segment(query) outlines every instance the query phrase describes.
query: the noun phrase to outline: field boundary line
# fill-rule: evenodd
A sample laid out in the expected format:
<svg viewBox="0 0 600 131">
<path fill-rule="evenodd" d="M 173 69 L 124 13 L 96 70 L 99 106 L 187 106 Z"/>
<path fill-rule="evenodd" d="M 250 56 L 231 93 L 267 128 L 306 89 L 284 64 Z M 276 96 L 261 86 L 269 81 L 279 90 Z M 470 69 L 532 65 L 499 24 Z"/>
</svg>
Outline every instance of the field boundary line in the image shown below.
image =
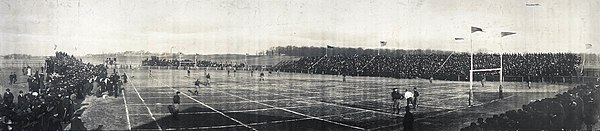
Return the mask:
<svg viewBox="0 0 600 131">
<path fill-rule="evenodd" d="M 131 127 L 130 116 L 127 104 L 126 95 L 125 97 L 125 92 L 123 91 L 121 91 L 124 102 L 125 109 L 126 113 L 127 124 L 128 126 L 128 130 L 131 130 Z"/>
<path fill-rule="evenodd" d="M 126 99 L 125 94 L 126 93 L 122 92 L 123 96 L 125 109 L 126 113 L 127 124 L 128 126 L 128 130 L 131 130 L 130 116 L 128 115 L 130 115 L 129 112 Z"/>
<path fill-rule="evenodd" d="M 266 122 L 250 123 L 246 125 L 251 125 L 253 126 L 269 124 L 278 123 L 292 122 L 306 120 L 310 120 L 315 118 L 311 118 L 308 117 L 304 118 L 299 118 L 295 119 L 281 120 Z M 187 130 L 204 129 L 216 129 L 223 128 L 234 127 L 243 126 L 241 125 L 226 125 L 224 126 L 220 126 L 202 127 L 198 127 L 180 128 L 183 129 Z M 357 112 L 348 113 L 333 115 L 329 115 L 318 117 L 321 118 L 326 118 L 338 116 L 345 115 L 349 115 L 363 113 L 367 111 L 359 111 Z M 171 128 L 167 129 L 168 130 L 175 130 L 177 129 Z"/>
<path fill-rule="evenodd" d="M 150 109 L 147 105 L 145 101 L 141 96 L 138 91 L 135 85 L 136 84 L 132 84 L 134 83 L 130 80 L 128 83 L 133 87 L 138 96 L 139 97 L 146 108 L 150 115 L 150 116 L 158 127 L 160 131 L 161 129 L 162 131 L 162 128 L 158 122 L 157 121 Z"/>
<path fill-rule="evenodd" d="M 198 103 L 203 104 L 201 105 L 205 106 L 210 109 L 230 119 L 231 120 L 244 126 L 255 131 L 257 131 L 256 129 L 245 124 L 240 121 L 229 116 L 220 111 L 219 111 L 212 107 L 192 97 L 191 97 L 185 93 L 180 93 L 187 97 L 197 102 Z M 151 78 L 158 82 L 166 86 L 171 88 L 172 90 L 177 91 L 177 90 L 170 86 L 165 84 L 165 83 L 162 82 L 155 78 Z"/>
</svg>

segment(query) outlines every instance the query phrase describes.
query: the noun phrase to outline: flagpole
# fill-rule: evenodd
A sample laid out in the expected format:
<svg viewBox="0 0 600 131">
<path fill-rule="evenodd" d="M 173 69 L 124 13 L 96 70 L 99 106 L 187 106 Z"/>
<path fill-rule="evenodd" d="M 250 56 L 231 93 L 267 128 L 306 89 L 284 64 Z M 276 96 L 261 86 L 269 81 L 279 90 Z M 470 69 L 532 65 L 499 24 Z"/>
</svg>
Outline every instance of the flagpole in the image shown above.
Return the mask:
<svg viewBox="0 0 600 131">
<path fill-rule="evenodd" d="M 473 50 L 472 37 L 472 31 L 469 36 L 470 36 L 470 47 L 471 45 L 470 50 L 471 54 L 469 55 L 471 55 L 470 64 L 470 68 L 469 72 L 470 78 L 469 82 L 470 80 L 469 96 L 469 103 L 468 101 L 469 106 L 472 106 L 473 92 L 473 52 L 474 54 Z"/>
<path fill-rule="evenodd" d="M 502 96 L 503 89 L 502 91 L 503 81 L 503 54 L 504 52 L 502 46 L 503 48 L 503 38 L 501 34 L 501 40 L 500 47 L 501 45 L 500 60 L 500 74 L 499 72 L 500 78 L 499 94 L 499 97 L 502 98 L 503 94 Z"/>
</svg>

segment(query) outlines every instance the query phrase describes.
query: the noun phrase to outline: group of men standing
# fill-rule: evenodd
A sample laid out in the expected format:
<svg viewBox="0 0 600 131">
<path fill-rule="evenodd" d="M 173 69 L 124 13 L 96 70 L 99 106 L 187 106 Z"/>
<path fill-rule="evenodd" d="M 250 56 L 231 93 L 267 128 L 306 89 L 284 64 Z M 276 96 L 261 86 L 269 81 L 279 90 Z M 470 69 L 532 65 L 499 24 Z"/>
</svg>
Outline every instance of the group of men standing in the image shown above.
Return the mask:
<svg viewBox="0 0 600 131">
<path fill-rule="evenodd" d="M 16 84 L 17 78 L 17 76 L 15 72 L 11 72 L 11 74 L 9 76 L 9 84 L 10 84 L 13 85 L 11 84 Z"/>
<path fill-rule="evenodd" d="M 108 92 L 108 96 L 112 96 L 117 97 L 122 91 L 123 90 L 122 85 L 128 81 L 128 77 L 125 73 L 121 76 L 116 72 L 111 75 L 106 77 L 98 78 L 97 76 L 89 80 L 89 83 L 86 83 L 86 87 L 85 91 L 91 93 L 95 88 L 95 94 L 98 98 L 99 97 L 103 96 L 103 92 Z"/>
<path fill-rule="evenodd" d="M 413 89 L 413 91 L 409 91 L 407 88 L 404 93 L 405 94 L 401 94 L 398 90 L 398 88 L 393 88 L 393 90 L 391 94 L 393 103 L 392 110 L 393 113 L 398 114 L 400 113 L 400 100 L 406 99 L 407 101 L 407 107 L 413 106 L 411 107 L 416 110 L 417 106 L 418 108 L 417 99 L 419 96 L 420 95 L 415 86 Z"/>
<path fill-rule="evenodd" d="M 420 95 L 416 87 L 414 87 L 412 92 L 407 89 L 406 88 L 404 94 L 400 93 L 398 88 L 393 88 L 393 90 L 391 94 L 393 103 L 392 111 L 395 115 L 400 113 L 400 102 L 402 99 L 406 99 L 407 103 L 405 107 L 405 112 L 404 116 L 403 121 L 404 130 L 411 131 L 413 130 L 414 116 L 414 114 L 410 112 L 411 106 L 415 111 L 418 106 L 417 101 L 417 99 Z"/>
</svg>

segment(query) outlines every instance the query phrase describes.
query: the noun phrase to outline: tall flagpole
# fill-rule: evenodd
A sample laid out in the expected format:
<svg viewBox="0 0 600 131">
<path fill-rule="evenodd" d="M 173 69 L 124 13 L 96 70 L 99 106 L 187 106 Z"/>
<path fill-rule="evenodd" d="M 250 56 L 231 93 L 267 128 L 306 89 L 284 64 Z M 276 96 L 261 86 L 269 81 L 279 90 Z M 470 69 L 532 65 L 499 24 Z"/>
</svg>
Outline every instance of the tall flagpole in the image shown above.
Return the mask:
<svg viewBox="0 0 600 131">
<path fill-rule="evenodd" d="M 469 97 L 469 103 L 468 101 L 469 106 L 472 106 L 473 94 L 473 55 L 474 51 L 473 53 L 472 35 L 472 31 L 471 30 L 470 37 L 470 53 L 471 51 L 470 56 L 471 56 L 470 63 L 470 71 L 469 69 L 470 80 Z"/>
<path fill-rule="evenodd" d="M 500 53 L 500 74 L 499 72 L 500 78 L 499 94 L 500 99 L 501 98 L 503 97 L 502 93 L 503 93 L 502 87 L 503 89 L 503 54 L 504 52 L 502 46 L 503 48 L 503 38 L 501 34 L 501 41 L 500 45 L 502 50 Z"/>
</svg>

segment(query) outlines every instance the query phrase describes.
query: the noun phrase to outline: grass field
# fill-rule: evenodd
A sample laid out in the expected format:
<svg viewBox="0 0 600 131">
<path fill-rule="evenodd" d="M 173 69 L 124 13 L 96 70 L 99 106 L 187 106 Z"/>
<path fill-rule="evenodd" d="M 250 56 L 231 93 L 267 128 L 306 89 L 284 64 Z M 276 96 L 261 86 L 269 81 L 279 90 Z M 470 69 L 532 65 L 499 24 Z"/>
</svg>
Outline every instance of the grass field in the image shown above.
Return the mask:
<svg viewBox="0 0 600 131">
<path fill-rule="evenodd" d="M 497 82 L 487 82 L 485 88 L 476 83 L 474 97 L 474 107 L 467 107 L 468 93 L 468 83 L 464 82 L 444 81 L 435 81 L 431 84 L 427 80 L 415 79 L 400 79 L 369 77 L 348 77 L 348 82 L 342 82 L 340 77 L 328 75 L 315 75 L 288 73 L 272 74 L 266 77 L 266 81 L 258 81 L 257 72 L 252 78 L 248 72 L 231 73 L 229 77 L 225 71 L 208 70 L 212 77 L 211 87 L 201 87 L 199 96 L 192 95 L 187 90 L 193 90 L 193 80 L 198 79 L 204 80 L 204 72 L 200 70 L 192 72 L 191 78 L 186 76 L 185 70 L 154 70 L 150 78 L 147 70 L 120 70 L 120 73 L 125 72 L 131 77 L 130 82 L 126 84 L 124 95 L 117 98 L 94 98 L 86 100 L 89 106 L 82 118 L 89 129 L 102 125 L 108 130 L 115 129 L 144 129 L 157 130 L 194 129 L 223 130 L 402 130 L 402 120 L 403 114 L 392 114 L 390 95 L 391 88 L 398 88 L 402 89 L 417 87 L 421 93 L 419 100 L 420 105 L 415 113 L 416 119 L 416 128 L 422 130 L 456 130 L 466 125 L 479 117 L 486 117 L 509 110 L 519 108 L 524 104 L 534 100 L 549 97 L 566 90 L 569 85 L 551 85 L 535 83 L 532 90 L 524 88 L 524 83 L 515 83 L 505 82 L 505 99 L 497 99 Z M 179 119 L 172 118 L 166 107 L 172 103 L 172 97 L 177 89 L 181 92 L 182 103 Z"/>
</svg>

